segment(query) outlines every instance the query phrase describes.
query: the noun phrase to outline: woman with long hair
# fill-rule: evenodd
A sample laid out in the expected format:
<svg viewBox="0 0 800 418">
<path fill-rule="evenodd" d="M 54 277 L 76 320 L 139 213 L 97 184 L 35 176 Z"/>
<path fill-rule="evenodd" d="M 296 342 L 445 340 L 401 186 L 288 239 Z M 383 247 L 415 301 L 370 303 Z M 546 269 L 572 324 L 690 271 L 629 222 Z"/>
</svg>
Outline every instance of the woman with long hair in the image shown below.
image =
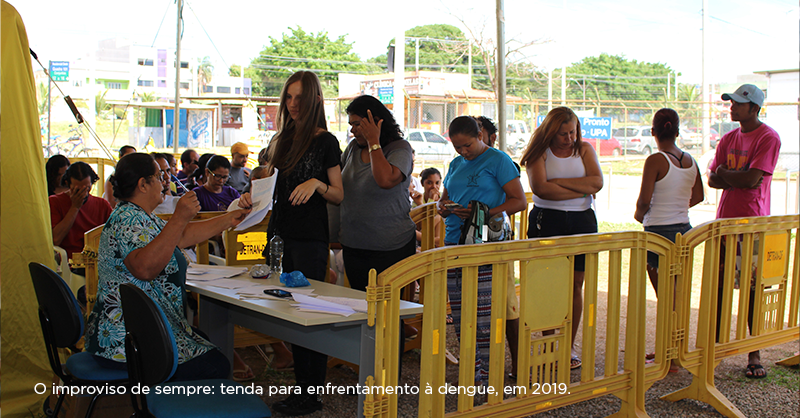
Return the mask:
<svg viewBox="0 0 800 418">
<path fill-rule="evenodd" d="M 542 123 L 534 132 L 520 162 L 526 168 L 533 195 L 534 207 L 529 216 L 528 238 L 597 233 L 597 223 L 592 206 L 594 195 L 603 187 L 603 179 L 596 152 L 590 144 L 581 140 L 580 122 L 576 114 L 568 107 L 557 107 L 550 111 Z M 577 255 L 574 261 L 572 340 L 571 369 L 581 367 L 581 360 L 575 349 L 574 344 L 582 313 L 585 255 Z"/>
<path fill-rule="evenodd" d="M 525 197 L 519 177 L 520 173 L 508 155 L 494 148 L 489 147 L 481 138 L 481 129 L 478 122 L 470 116 L 462 116 L 454 119 L 448 127 L 452 144 L 459 155 L 451 162 L 444 181 L 444 189 L 438 203 L 439 213 L 445 220 L 445 245 L 457 245 L 461 239 L 463 221 L 471 215 L 473 208 L 471 202 L 476 201 L 483 203 L 489 208 L 488 213 L 489 218 L 504 213 L 511 215 L 526 208 Z M 491 309 L 486 308 L 491 305 L 492 265 L 486 265 L 478 267 L 478 295 L 476 341 L 466 343 L 475 344 L 476 350 L 475 365 L 476 369 L 475 380 L 477 384 L 488 385 L 490 321 Z M 452 312 L 457 334 L 460 339 L 461 295 L 462 269 L 449 269 L 447 273 L 448 291 Z"/>
<path fill-rule="evenodd" d="M 284 242 L 283 271 L 288 272 L 299 270 L 309 279 L 324 281 L 327 271 L 329 232 L 327 203 L 340 204 L 343 196 L 340 162 L 341 153 L 338 141 L 326 128 L 326 122 L 321 85 L 316 75 L 308 71 L 299 71 L 290 76 L 282 89 L 277 119 L 278 131 L 269 144 L 267 154 L 267 162 L 271 175 L 274 169 L 278 170 L 273 207 L 268 229 L 268 239 L 278 234 Z M 327 366 L 327 356 L 294 344 L 293 352 L 295 367 L 296 384 L 303 388 L 303 394 L 293 394 L 284 400 L 273 405 L 274 410 L 289 416 L 308 414 L 322 409 L 322 402 L 310 388 L 324 385 Z M 240 206 L 251 205 L 250 195 L 245 193 L 240 200 Z"/>
</svg>

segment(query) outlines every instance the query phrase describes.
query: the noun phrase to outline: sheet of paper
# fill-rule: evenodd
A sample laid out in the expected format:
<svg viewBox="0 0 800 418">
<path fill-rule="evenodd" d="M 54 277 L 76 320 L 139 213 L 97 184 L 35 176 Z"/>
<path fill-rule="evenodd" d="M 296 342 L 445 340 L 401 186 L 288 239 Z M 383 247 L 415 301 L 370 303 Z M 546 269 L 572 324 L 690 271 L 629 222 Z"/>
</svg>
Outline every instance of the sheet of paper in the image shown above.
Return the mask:
<svg viewBox="0 0 800 418">
<path fill-rule="evenodd" d="M 261 222 L 272 207 L 274 190 L 276 181 L 278 174 L 278 170 L 276 167 L 272 176 L 262 179 L 252 181 L 251 192 L 251 199 L 253 204 L 251 212 L 247 216 L 234 230 L 241 231 L 246 229 Z"/>
<path fill-rule="evenodd" d="M 293 293 L 292 296 L 295 301 L 300 305 L 296 305 L 299 310 L 304 311 L 311 311 L 329 313 L 347 316 L 354 314 L 355 310 L 348 306 L 308 296 L 298 293 Z"/>
<path fill-rule="evenodd" d="M 207 281 L 204 284 L 211 286 L 227 289 L 237 289 L 246 287 L 250 287 L 250 283 L 245 281 L 233 279 L 222 278 L 218 278 L 218 279 Z"/>
<path fill-rule="evenodd" d="M 206 276 L 212 278 L 223 278 L 232 277 L 247 272 L 249 268 L 241 266 L 238 267 L 234 266 L 221 266 L 209 265 L 190 263 L 187 269 L 187 275 L 196 276 L 204 276 L 202 277 L 193 277 L 190 279 L 209 280 Z"/>
<path fill-rule="evenodd" d="M 363 299 L 359 299 L 340 297 L 323 296 L 319 296 L 316 298 L 330 302 L 336 303 L 342 305 L 348 306 L 357 312 L 361 312 L 366 313 L 368 309 L 367 301 Z"/>
</svg>

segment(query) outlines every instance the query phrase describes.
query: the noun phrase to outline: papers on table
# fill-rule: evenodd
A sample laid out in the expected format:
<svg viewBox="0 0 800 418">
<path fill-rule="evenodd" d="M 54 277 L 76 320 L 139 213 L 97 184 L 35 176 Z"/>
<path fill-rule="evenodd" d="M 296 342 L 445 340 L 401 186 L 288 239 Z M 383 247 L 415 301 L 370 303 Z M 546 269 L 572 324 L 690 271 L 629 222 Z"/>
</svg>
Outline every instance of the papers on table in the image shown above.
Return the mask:
<svg viewBox="0 0 800 418">
<path fill-rule="evenodd" d="M 357 312 L 367 313 L 368 308 L 367 301 L 363 299 L 357 299 L 341 297 L 323 296 L 319 296 L 318 299 L 342 305 L 348 306 Z"/>
<path fill-rule="evenodd" d="M 248 267 L 220 266 L 207 265 L 190 263 L 187 269 L 187 280 L 199 282 L 206 282 L 233 277 L 248 271 Z"/>
<path fill-rule="evenodd" d="M 350 306 L 326 300 L 320 297 L 316 298 L 297 293 L 292 293 L 293 299 L 298 303 L 293 305 L 300 311 L 311 312 L 317 312 L 340 315 L 347 317 L 357 312 Z"/>
<path fill-rule="evenodd" d="M 241 231 L 246 229 L 261 222 L 272 206 L 274 189 L 279 170 L 276 167 L 272 176 L 262 179 L 252 180 L 251 190 L 252 210 L 247 216 L 234 230 Z"/>
<path fill-rule="evenodd" d="M 281 298 L 265 294 L 263 290 L 274 289 L 281 290 L 292 293 L 298 293 L 310 296 L 310 295 L 314 294 L 314 289 L 309 287 L 299 288 L 291 288 L 282 286 L 270 285 L 262 285 L 258 284 L 245 288 L 236 289 L 240 300 L 251 299 L 285 300 L 288 301 L 292 299 L 288 298 Z"/>
</svg>

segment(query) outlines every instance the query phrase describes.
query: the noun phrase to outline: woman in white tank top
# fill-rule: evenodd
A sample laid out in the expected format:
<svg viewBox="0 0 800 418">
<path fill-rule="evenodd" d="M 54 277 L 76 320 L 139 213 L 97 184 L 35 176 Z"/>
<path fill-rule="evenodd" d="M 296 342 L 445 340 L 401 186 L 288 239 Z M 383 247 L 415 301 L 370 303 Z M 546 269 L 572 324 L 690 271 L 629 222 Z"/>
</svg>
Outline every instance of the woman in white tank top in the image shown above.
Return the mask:
<svg viewBox="0 0 800 418">
<path fill-rule="evenodd" d="M 528 146 L 520 161 L 525 166 L 533 193 L 534 207 L 529 216 L 528 238 L 597 233 L 597 221 L 591 206 L 593 195 L 603 187 L 603 179 L 596 152 L 590 144 L 581 140 L 581 130 L 579 118 L 569 107 L 560 107 L 552 109 L 534 133 Z M 574 262 L 573 289 L 572 354 L 571 369 L 581 367 L 581 359 L 575 350 L 574 343 L 582 314 L 585 255 L 577 255 Z"/>
<path fill-rule="evenodd" d="M 688 214 L 689 208 L 703 201 L 703 185 L 697 164 L 691 156 L 679 149 L 675 142 L 679 128 L 679 116 L 672 108 L 662 108 L 654 114 L 652 131 L 656 139 L 659 152 L 648 157 L 644 166 L 641 187 L 634 218 L 644 224 L 645 231 L 659 234 L 674 242 L 677 233 L 685 234 L 691 227 Z M 647 269 L 648 275 L 657 294 L 658 288 L 658 256 L 654 253 L 648 252 Z M 672 365 L 670 371 L 677 371 L 677 365 Z"/>
</svg>

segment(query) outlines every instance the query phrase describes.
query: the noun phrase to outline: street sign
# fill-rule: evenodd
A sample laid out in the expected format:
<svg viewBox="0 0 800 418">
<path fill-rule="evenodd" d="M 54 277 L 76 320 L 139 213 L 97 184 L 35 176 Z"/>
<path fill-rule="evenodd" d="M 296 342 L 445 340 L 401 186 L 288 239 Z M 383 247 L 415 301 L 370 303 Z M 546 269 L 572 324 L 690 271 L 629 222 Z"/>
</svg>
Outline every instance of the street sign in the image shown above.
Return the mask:
<svg viewBox="0 0 800 418">
<path fill-rule="evenodd" d="M 385 104 L 389 104 L 393 103 L 393 98 L 394 94 L 393 87 L 378 87 L 378 97 L 381 103 Z"/>
<path fill-rule="evenodd" d="M 612 125 L 611 117 L 579 117 L 581 128 L 581 137 L 584 138 L 603 139 L 607 140 L 611 139 Z M 538 116 L 537 121 L 537 126 L 542 124 L 546 116 Z"/>
<path fill-rule="evenodd" d="M 50 67 L 49 71 L 51 76 L 54 81 L 69 81 L 69 61 L 50 61 Z"/>
</svg>

